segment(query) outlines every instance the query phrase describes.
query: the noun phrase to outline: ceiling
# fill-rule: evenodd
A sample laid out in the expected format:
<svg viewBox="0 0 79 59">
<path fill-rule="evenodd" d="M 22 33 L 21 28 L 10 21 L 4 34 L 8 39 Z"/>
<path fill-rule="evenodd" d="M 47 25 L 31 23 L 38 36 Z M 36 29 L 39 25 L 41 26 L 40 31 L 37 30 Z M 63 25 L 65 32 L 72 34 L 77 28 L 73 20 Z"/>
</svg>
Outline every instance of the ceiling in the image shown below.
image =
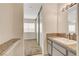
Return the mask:
<svg viewBox="0 0 79 59">
<path fill-rule="evenodd" d="M 41 6 L 41 4 L 39 3 L 25 3 L 24 6 L 24 19 L 35 19 L 36 18 Z"/>
</svg>

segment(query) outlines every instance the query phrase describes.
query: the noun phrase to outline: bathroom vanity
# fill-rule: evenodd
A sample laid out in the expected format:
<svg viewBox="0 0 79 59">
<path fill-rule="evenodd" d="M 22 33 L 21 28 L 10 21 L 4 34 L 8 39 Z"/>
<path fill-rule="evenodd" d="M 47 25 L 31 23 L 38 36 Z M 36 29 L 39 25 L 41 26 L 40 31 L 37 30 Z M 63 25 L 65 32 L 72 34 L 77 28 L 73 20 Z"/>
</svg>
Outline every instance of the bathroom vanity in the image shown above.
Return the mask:
<svg viewBox="0 0 79 59">
<path fill-rule="evenodd" d="M 48 55 L 53 56 L 75 56 L 76 54 L 76 41 L 67 39 L 68 38 L 58 37 L 47 37 L 47 43 L 48 47 L 47 45 L 48 50 L 47 48 L 48 52 Z"/>
<path fill-rule="evenodd" d="M 65 19 L 64 19 L 62 15 L 62 19 L 64 20 L 68 20 L 67 21 L 63 23 L 67 25 L 66 26 L 64 30 L 65 31 L 59 31 L 59 29 L 57 29 L 57 33 L 47 33 L 47 37 L 46 35 L 47 39 L 47 47 L 48 55 L 53 56 L 76 56 L 77 52 L 76 54 L 76 50 L 78 38 L 77 39 L 78 33 L 78 19 L 79 21 L 77 14 L 78 16 L 78 5 L 74 3 L 75 4 L 70 4 L 65 6 L 64 9 L 62 7 L 63 10 L 61 12 L 63 16 L 64 13 Z M 58 25 L 57 26 L 60 24 L 57 22 Z M 59 20 L 59 19 L 60 18 L 56 19 Z M 60 17 L 59 14 L 58 16 Z"/>
</svg>

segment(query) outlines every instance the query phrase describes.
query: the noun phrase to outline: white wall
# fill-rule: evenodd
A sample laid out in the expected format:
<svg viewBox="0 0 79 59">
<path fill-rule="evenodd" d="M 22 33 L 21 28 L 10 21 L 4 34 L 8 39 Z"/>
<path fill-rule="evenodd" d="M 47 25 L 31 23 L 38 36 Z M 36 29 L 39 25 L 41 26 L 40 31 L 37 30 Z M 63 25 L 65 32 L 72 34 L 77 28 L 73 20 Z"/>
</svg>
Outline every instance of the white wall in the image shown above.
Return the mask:
<svg viewBox="0 0 79 59">
<path fill-rule="evenodd" d="M 14 37 L 13 34 L 13 27 L 12 29 L 13 26 L 13 22 L 12 24 L 13 18 L 13 11 L 12 7 L 13 9 L 12 4 L 0 4 L 0 43 L 1 45 L 4 41 L 5 42 Z"/>
<path fill-rule="evenodd" d="M 64 13 L 62 10 L 63 6 L 64 8 L 64 3 L 62 4 L 58 4 L 58 32 L 61 33 L 67 33 L 68 31 L 68 23 L 67 16 L 67 12 L 65 11 Z"/>
<path fill-rule="evenodd" d="M 13 38 L 22 38 L 23 30 L 22 31 L 23 27 L 23 22 L 22 24 L 23 20 L 23 16 L 22 12 L 23 14 L 22 9 L 22 4 L 0 4 L 0 44 L 1 44 Z"/>
<path fill-rule="evenodd" d="M 44 4 L 43 9 L 43 13 L 44 17 L 43 15 L 44 21 L 44 25 L 46 26 L 44 26 L 46 33 L 57 32 L 57 4 Z"/>
<path fill-rule="evenodd" d="M 22 40 L 23 36 L 23 4 L 17 4 L 13 3 L 15 4 L 8 3 L 10 4 L 7 3 L 3 4 L 5 3 L 1 4 L 0 5 L 0 44 L 1 44 L 13 38 L 21 38 Z M 22 44 L 23 39 L 21 42 Z M 21 46 L 20 46 L 21 48 L 23 47 Z M 20 50 L 17 48 L 16 48 L 16 49 Z M 11 52 L 12 52 L 12 51 L 11 50 Z M 21 52 L 22 52 L 22 51 L 21 50 Z"/>
<path fill-rule="evenodd" d="M 12 27 L 14 35 L 13 35 L 16 39 L 16 37 L 21 38 L 21 39 L 17 45 L 16 45 L 15 49 L 13 49 L 15 53 L 13 54 L 19 56 L 23 56 L 24 55 L 23 50 L 23 4 L 21 3 L 17 4 L 13 4 L 12 7 L 13 5 L 13 20 L 12 22 L 13 24 L 12 23 L 13 27 Z M 12 50 L 11 52 L 13 52 Z"/>
<path fill-rule="evenodd" d="M 44 23 L 42 23 L 43 27 L 42 26 L 43 30 L 42 28 L 43 32 L 43 39 L 42 37 L 43 40 L 43 44 L 42 42 L 43 46 L 43 49 L 42 47 L 43 53 L 44 54 L 48 53 L 47 52 L 47 48 L 46 37 L 46 33 L 50 33 L 57 32 L 57 4 L 43 4 L 43 10 L 42 8 L 43 13 L 42 18 L 43 16 L 42 20 L 43 18 L 42 22 Z"/>
</svg>

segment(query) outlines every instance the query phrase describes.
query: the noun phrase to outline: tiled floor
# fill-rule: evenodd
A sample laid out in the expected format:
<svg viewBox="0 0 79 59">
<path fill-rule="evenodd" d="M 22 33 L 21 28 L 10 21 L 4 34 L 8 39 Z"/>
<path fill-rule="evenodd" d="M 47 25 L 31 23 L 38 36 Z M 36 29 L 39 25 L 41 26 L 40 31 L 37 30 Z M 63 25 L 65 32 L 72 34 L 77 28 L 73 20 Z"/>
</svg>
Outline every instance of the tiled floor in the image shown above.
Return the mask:
<svg viewBox="0 0 79 59">
<path fill-rule="evenodd" d="M 42 53 L 41 50 L 41 49 L 38 45 L 35 39 L 27 39 L 29 40 L 24 40 L 24 44 L 25 52 L 25 56 L 29 56 L 36 55 L 40 55 Z"/>
</svg>

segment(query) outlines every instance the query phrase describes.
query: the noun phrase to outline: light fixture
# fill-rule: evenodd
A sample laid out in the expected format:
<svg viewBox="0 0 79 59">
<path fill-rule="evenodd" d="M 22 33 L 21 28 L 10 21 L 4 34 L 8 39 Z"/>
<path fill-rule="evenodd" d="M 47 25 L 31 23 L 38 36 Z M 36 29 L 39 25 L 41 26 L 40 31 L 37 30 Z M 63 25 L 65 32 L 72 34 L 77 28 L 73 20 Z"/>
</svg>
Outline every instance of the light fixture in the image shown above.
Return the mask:
<svg viewBox="0 0 79 59">
<path fill-rule="evenodd" d="M 66 3 L 62 9 L 62 11 L 64 11 L 70 8 L 76 4 L 78 3 L 67 3 L 67 5 Z"/>
</svg>

